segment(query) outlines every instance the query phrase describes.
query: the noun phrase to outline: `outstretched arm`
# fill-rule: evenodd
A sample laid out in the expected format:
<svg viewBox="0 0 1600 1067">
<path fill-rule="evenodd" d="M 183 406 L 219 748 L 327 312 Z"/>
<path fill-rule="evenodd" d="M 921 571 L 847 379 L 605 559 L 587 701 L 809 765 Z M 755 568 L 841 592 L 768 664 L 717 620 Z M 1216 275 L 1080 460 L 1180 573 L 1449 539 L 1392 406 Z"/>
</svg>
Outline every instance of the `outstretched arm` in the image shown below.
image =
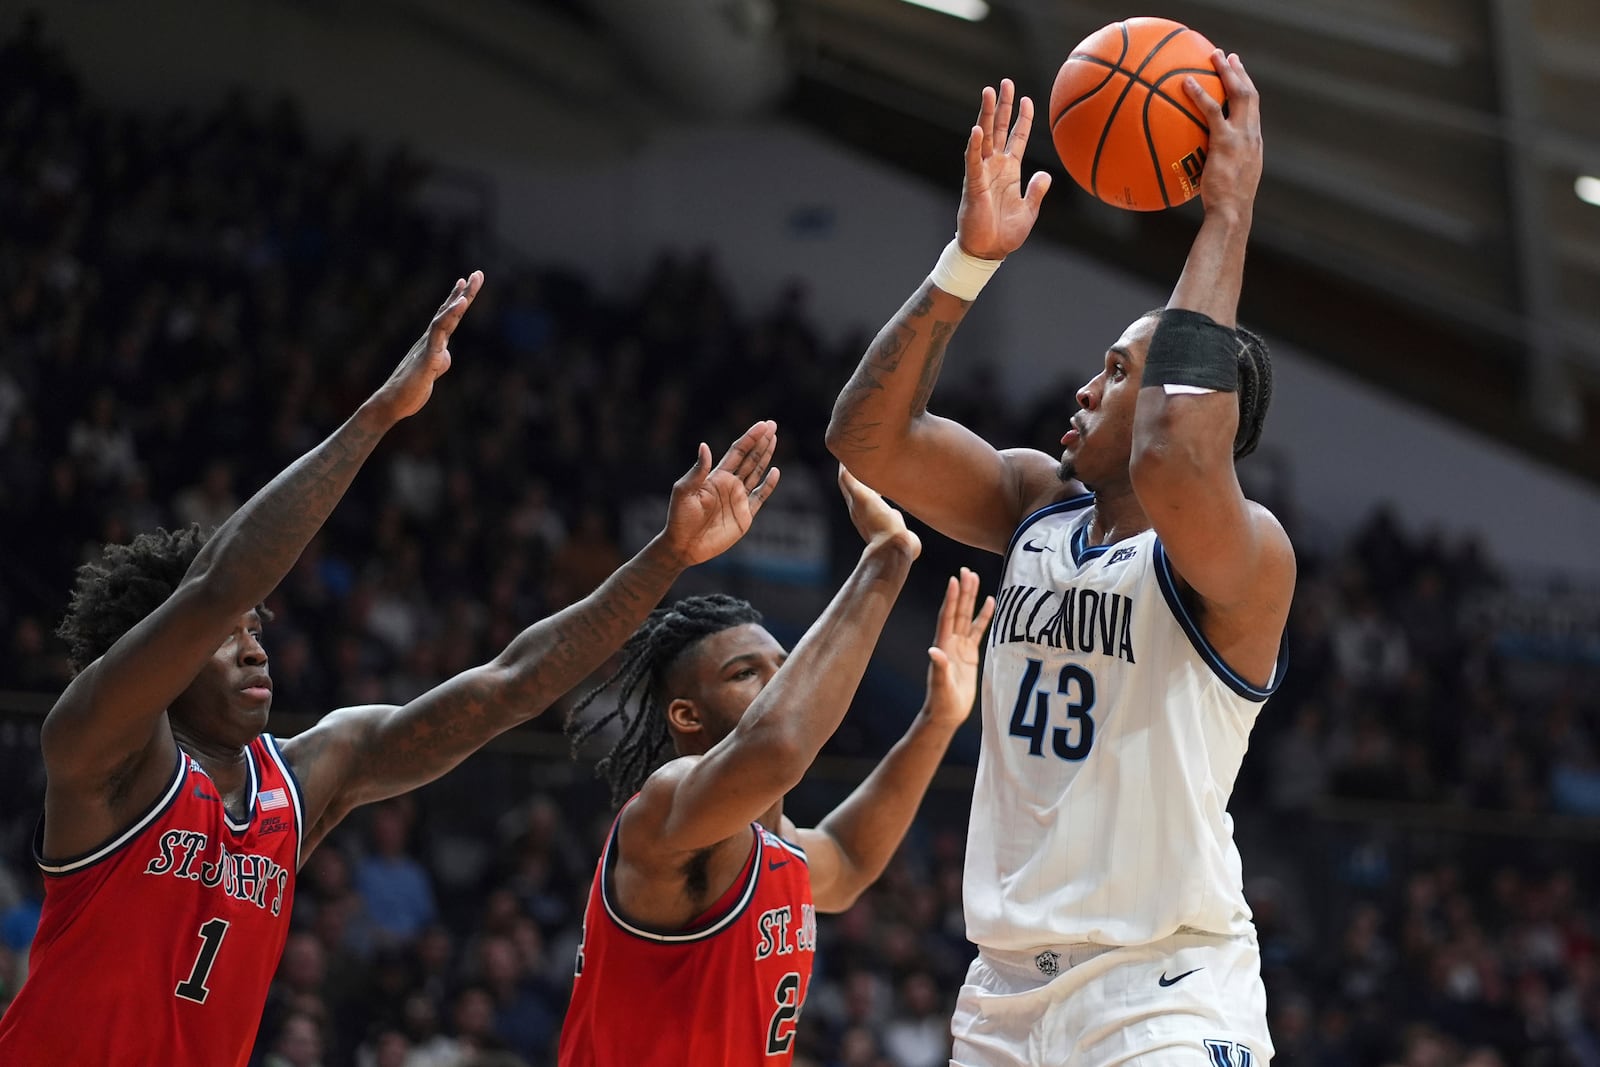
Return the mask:
<svg viewBox="0 0 1600 1067">
<path fill-rule="evenodd" d="M 902 516 L 841 467 L 840 482 L 858 530 L 868 542 L 852 574 L 744 714 L 735 729 L 702 756 L 677 759 L 650 776 L 637 799 L 624 810 L 619 831 L 624 855 L 634 864 L 653 868 L 742 833 L 797 783 L 846 713 L 889 613 L 920 550 L 920 541 L 906 529 Z"/>
<path fill-rule="evenodd" d="M 881 875 L 905 834 L 957 728 L 966 720 L 974 703 L 979 669 L 979 647 L 995 607 L 992 596 L 974 613 L 979 582 L 976 574 L 963 567 L 959 578 L 949 578 L 931 649 L 926 701 L 909 729 L 861 785 L 814 829 L 794 830 L 794 839 L 806 850 L 815 905 L 821 912 L 843 912 Z"/>
<path fill-rule="evenodd" d="M 674 485 L 665 530 L 586 598 L 520 633 L 493 661 L 465 672 L 403 706 L 368 706 L 340 710 L 285 744 L 285 752 L 305 788 L 308 823 L 314 827 L 303 855 L 352 808 L 415 788 L 444 774 L 494 736 L 537 715 L 603 663 L 641 623 L 686 568 L 721 553 L 741 538 L 778 482 L 779 471 L 768 466 L 776 444 L 776 424 L 766 420 L 747 431 L 713 469 L 709 447 L 701 443 L 694 467 Z"/>
<path fill-rule="evenodd" d="M 104 792 L 113 779 L 124 784 L 146 764 L 154 765 L 154 790 L 170 773 L 175 741 L 160 724 L 168 705 L 186 689 L 242 617 L 273 590 L 323 524 L 385 431 L 426 404 L 435 380 L 450 367 L 449 338 L 482 285 L 482 274 L 461 281 L 390 377 L 343 426 L 259 491 L 214 532 L 170 597 L 76 676 L 45 721 L 40 739 L 50 783 L 47 795 L 48 852 L 58 856 L 68 844 L 63 836 L 97 838 L 94 828 L 79 834 L 66 825 L 80 813 L 59 810 L 71 794 Z M 135 807 L 148 803 L 154 793 L 141 787 L 116 791 Z"/>
<path fill-rule="evenodd" d="M 1257 686 L 1269 681 L 1294 582 L 1294 557 L 1286 533 L 1269 512 L 1245 499 L 1236 476 L 1233 451 L 1239 416 L 1239 398 L 1234 391 L 1190 392 L 1146 384 L 1138 398 L 1130 473 L 1139 501 L 1150 518 L 1180 580 L 1200 599 L 1202 628 L 1226 660 Z M 1184 86 L 1208 120 L 1211 146 L 1200 187 L 1206 215 L 1167 309 L 1207 315 L 1218 327 L 1234 329 L 1254 200 L 1262 165 L 1258 95 L 1237 56 L 1213 55 L 1230 105 L 1227 115 L 1190 77 Z M 1173 326 L 1165 315 L 1151 347 Z M 1227 338 L 1211 327 L 1208 336 Z"/>
<path fill-rule="evenodd" d="M 1024 513 L 1055 486 L 1056 462 L 1035 450 L 1000 451 L 959 423 L 928 413 L 928 405 L 952 334 L 965 315 L 988 272 L 1028 237 L 1051 179 L 1038 172 L 1023 189 L 1020 165 L 1032 125 L 1033 104 L 1023 97 L 1012 129 L 1013 87 L 1006 79 L 997 97 L 993 88 L 984 88 L 978 124 L 970 130 L 957 236 L 933 274 L 878 334 L 836 402 L 827 434 L 828 448 L 860 478 L 948 536 L 999 554 Z"/>
</svg>

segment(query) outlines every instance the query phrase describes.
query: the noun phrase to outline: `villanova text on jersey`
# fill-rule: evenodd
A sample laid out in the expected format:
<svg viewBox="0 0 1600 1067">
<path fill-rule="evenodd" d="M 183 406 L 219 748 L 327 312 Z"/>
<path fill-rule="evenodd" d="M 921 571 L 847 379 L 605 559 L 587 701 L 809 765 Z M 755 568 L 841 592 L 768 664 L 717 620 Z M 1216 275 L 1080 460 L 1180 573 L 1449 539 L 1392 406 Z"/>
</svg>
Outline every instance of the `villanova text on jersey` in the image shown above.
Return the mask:
<svg viewBox="0 0 1600 1067">
<path fill-rule="evenodd" d="M 1088 542 L 1094 498 L 1084 494 L 1049 505 L 1023 519 L 1007 548 L 981 683 L 982 745 L 974 786 L 963 895 L 968 935 L 983 950 L 1037 953 L 1069 944 L 1135 945 L 1152 943 L 1185 928 L 1226 936 L 1250 934 L 1250 914 L 1242 892 L 1242 871 L 1227 806 L 1257 714 L 1282 675 L 1282 658 L 1265 686 L 1256 686 L 1230 669 L 1199 627 L 1154 528 L 1100 546 Z"/>
<path fill-rule="evenodd" d="M 1084 654 L 1098 653 L 1136 664 L 1133 640 L 1133 600 L 1119 593 L 1074 586 L 1047 588 L 1030 585 L 1013 585 L 1003 588 L 997 600 L 996 619 L 990 631 L 990 647 L 1015 642 L 1027 642 Z"/>
</svg>

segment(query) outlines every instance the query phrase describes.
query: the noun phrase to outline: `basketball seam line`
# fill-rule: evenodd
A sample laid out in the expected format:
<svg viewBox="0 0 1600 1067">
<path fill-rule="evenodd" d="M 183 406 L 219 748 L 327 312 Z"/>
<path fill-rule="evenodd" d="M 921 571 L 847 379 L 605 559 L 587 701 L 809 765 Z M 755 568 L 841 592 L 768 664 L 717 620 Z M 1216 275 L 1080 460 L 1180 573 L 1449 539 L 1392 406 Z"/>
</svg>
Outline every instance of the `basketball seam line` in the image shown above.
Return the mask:
<svg viewBox="0 0 1600 1067">
<path fill-rule="evenodd" d="M 1147 82 L 1132 70 L 1115 62 L 1110 62 L 1087 53 L 1074 53 L 1066 58 L 1088 63 L 1092 67 L 1104 67 L 1111 72 L 1133 80 L 1134 85 L 1141 85 L 1154 93 L 1160 91 L 1160 85 L 1175 74 L 1207 74 L 1219 81 L 1218 85 L 1222 84 L 1222 76 L 1216 72 L 1216 67 L 1174 67 L 1163 75 L 1158 82 Z M 1145 70 L 1141 65 L 1138 70 Z"/>
<path fill-rule="evenodd" d="M 1129 83 L 1124 89 L 1108 115 L 1095 151 L 1091 171 L 1091 191 L 1098 199 L 1098 166 L 1103 152 L 1103 148 L 1114 122 L 1116 115 L 1136 81 L 1143 81 L 1138 77 L 1164 46 L 1177 36 L 1189 30 L 1186 26 L 1181 26 L 1169 33 L 1150 49 L 1137 69 L 1133 71 Z M 1127 49 L 1127 33 L 1126 22 L 1120 24 L 1124 40 L 1124 57 Z M 1165 197 L 1163 181 L 1163 196 Z"/>
<path fill-rule="evenodd" d="M 1115 64 L 1108 64 L 1109 69 L 1104 79 L 1091 90 L 1081 95 L 1063 107 L 1050 121 L 1050 127 L 1052 132 L 1063 116 L 1074 107 L 1095 95 L 1107 84 L 1117 71 L 1122 69 L 1121 64 L 1126 57 L 1129 42 L 1125 24 L 1120 24 L 1122 40 L 1122 50 Z M 1068 61 L 1079 56 L 1075 54 L 1068 57 Z"/>
<path fill-rule="evenodd" d="M 1110 75 L 1121 74 L 1129 78 L 1136 85 L 1142 85 L 1147 93 L 1154 94 L 1178 109 L 1186 119 L 1208 132 L 1211 128 L 1195 116 L 1186 104 L 1161 87 L 1163 82 L 1175 74 L 1208 74 L 1216 78 L 1216 70 L 1204 70 L 1199 67 L 1175 67 L 1162 75 L 1162 82 L 1148 82 L 1142 78 L 1133 77 L 1133 73 L 1125 67 L 1110 67 L 1110 74 L 1106 74 L 1106 81 L 1110 81 Z M 1090 91 L 1061 109 L 1061 113 L 1051 120 L 1050 127 L 1052 131 L 1069 111 L 1106 87 L 1106 82 L 1101 82 Z M 1093 59 L 1095 66 L 1111 66 L 1103 59 Z M 1218 77 L 1218 83 L 1223 79 Z M 1087 60 L 1086 56 L 1079 57 Z"/>
<path fill-rule="evenodd" d="M 1172 204 L 1166 188 L 1165 177 L 1154 142 L 1153 134 L 1150 128 L 1150 107 L 1157 94 L 1154 90 L 1147 90 L 1141 117 L 1141 121 L 1151 160 L 1164 208 L 1170 208 Z"/>
<path fill-rule="evenodd" d="M 1123 70 L 1118 66 L 1111 66 L 1104 78 L 1094 87 L 1065 105 L 1050 121 L 1050 126 L 1052 130 L 1071 109 L 1098 94 L 1118 71 Z"/>
<path fill-rule="evenodd" d="M 1129 86 L 1124 88 L 1122 95 L 1114 104 L 1105 122 L 1091 162 L 1090 179 L 1090 192 L 1099 200 L 1098 185 L 1098 168 L 1104 145 L 1115 117 L 1116 112 L 1131 86 L 1131 81 Z M 1118 67 L 1127 56 L 1130 40 L 1126 22 L 1119 22 L 1118 26 L 1122 41 L 1122 51 L 1118 59 Z"/>
<path fill-rule="evenodd" d="M 1147 91 L 1142 114 L 1143 129 L 1165 208 L 1170 208 L 1172 203 L 1166 187 L 1165 174 L 1154 141 L 1150 125 L 1150 110 L 1153 100 L 1160 96 L 1209 135 L 1209 125 L 1196 118 L 1187 107 L 1165 93 L 1161 86 L 1173 76 L 1196 73 L 1195 68 L 1175 68 L 1164 74 L 1153 83 L 1147 83 Z"/>
</svg>

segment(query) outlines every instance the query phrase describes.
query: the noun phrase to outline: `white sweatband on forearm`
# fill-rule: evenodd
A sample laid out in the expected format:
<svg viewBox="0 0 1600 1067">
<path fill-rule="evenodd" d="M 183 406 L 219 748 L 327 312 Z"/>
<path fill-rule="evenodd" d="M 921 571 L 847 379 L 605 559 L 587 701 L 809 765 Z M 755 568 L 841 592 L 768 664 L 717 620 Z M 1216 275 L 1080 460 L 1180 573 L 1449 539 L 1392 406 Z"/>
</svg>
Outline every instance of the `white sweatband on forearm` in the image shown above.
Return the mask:
<svg viewBox="0 0 1600 1067">
<path fill-rule="evenodd" d="M 961 249 L 957 240 L 952 239 L 943 250 L 929 277 L 938 288 L 964 301 L 973 301 L 1003 261 L 999 259 L 983 259 L 969 255 Z"/>
</svg>

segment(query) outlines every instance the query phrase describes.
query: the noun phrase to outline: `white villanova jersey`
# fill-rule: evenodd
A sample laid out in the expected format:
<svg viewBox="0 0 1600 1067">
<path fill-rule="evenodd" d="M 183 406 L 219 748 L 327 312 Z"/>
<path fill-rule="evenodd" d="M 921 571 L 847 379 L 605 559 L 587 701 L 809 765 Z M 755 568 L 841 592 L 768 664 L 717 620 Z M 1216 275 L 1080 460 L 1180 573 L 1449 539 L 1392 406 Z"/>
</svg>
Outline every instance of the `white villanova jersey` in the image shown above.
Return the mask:
<svg viewBox="0 0 1600 1067">
<path fill-rule="evenodd" d="M 1209 646 L 1180 600 L 1164 550 L 1153 529 L 1105 547 L 1086 545 L 1094 497 L 1085 494 L 1045 507 L 1023 521 L 1008 547 L 987 654 L 982 695 L 983 736 L 967 844 L 964 891 L 968 937 L 984 948 L 1019 951 L 1083 942 L 1130 946 L 1162 939 L 1182 928 L 1227 935 L 1248 932 L 1251 916 L 1242 892 L 1242 872 L 1227 805 L 1257 712 L 1281 679 L 1285 667 L 1281 652 L 1268 689 L 1255 688 L 1233 673 Z"/>
</svg>

